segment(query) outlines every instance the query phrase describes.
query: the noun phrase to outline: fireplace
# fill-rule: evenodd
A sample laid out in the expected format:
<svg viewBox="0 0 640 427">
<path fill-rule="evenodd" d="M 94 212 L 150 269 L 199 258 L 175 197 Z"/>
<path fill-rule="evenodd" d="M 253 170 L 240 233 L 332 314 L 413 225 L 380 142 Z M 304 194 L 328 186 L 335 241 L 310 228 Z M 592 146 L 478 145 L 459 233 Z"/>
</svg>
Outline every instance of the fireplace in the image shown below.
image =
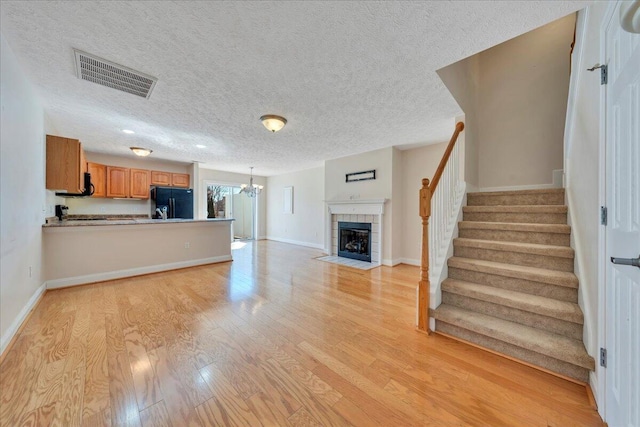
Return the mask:
<svg viewBox="0 0 640 427">
<path fill-rule="evenodd" d="M 371 262 L 371 223 L 345 222 L 338 222 L 338 246 L 337 248 L 338 256 Z"/>
</svg>

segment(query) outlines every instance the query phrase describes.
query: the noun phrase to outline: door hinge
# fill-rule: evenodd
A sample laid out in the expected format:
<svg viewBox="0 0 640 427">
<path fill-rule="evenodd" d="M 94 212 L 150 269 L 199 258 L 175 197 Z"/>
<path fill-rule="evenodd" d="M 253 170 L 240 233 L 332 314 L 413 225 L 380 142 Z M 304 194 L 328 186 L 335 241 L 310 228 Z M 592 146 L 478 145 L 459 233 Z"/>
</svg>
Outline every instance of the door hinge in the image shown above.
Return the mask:
<svg viewBox="0 0 640 427">
<path fill-rule="evenodd" d="M 601 366 L 605 368 L 607 367 L 607 350 L 604 348 L 600 348 L 600 366 Z"/>
<path fill-rule="evenodd" d="M 607 207 L 603 206 L 601 206 L 600 211 L 600 217 L 601 225 L 607 225 L 607 216 L 608 212 Z"/>
<path fill-rule="evenodd" d="M 595 71 L 596 69 L 600 69 L 601 79 L 601 85 L 604 85 L 608 83 L 608 65 L 604 64 L 604 65 L 597 64 L 592 67 L 587 69 L 589 71 Z"/>
</svg>

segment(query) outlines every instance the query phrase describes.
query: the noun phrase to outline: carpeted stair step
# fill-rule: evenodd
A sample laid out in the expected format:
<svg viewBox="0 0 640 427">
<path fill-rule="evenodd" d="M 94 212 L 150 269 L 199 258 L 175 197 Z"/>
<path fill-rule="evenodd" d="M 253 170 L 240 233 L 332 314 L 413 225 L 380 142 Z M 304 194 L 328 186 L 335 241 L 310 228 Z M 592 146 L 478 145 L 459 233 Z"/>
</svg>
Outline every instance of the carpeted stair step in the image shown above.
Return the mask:
<svg viewBox="0 0 640 427">
<path fill-rule="evenodd" d="M 442 303 L 451 305 L 533 327 L 541 329 L 578 340 L 582 339 L 583 314 L 577 304 L 478 284 L 451 279 L 446 279 L 442 284 Z"/>
<path fill-rule="evenodd" d="M 564 197 L 565 193 L 563 188 L 547 189 L 527 190 L 513 191 L 493 192 L 471 193 L 467 193 L 467 206 L 523 205 L 564 205 Z"/>
<path fill-rule="evenodd" d="M 581 341 L 494 317 L 445 304 L 441 304 L 432 314 L 436 321 L 436 330 L 462 339 L 492 350 L 524 361 L 529 363 L 574 379 L 584 382 L 588 382 L 589 372 L 595 368 L 595 360 L 588 355 Z"/>
<path fill-rule="evenodd" d="M 463 221 L 501 222 L 518 223 L 551 224 L 566 224 L 567 220 L 567 207 L 560 205 L 529 205 L 525 206 L 463 206 Z"/>
<path fill-rule="evenodd" d="M 462 221 L 458 223 L 459 237 L 475 239 L 518 242 L 540 244 L 563 246 L 569 246 L 571 229 L 567 224 L 542 224 L 520 223 L 487 222 L 475 221 Z"/>
<path fill-rule="evenodd" d="M 542 268 L 561 271 L 572 272 L 574 267 L 574 251 L 571 247 L 514 242 L 495 241 L 463 238 L 455 238 L 454 243 L 454 256 L 504 263 Z"/>
<path fill-rule="evenodd" d="M 551 298 L 559 300 L 577 303 L 578 299 L 578 278 L 572 273 L 545 269 L 534 267 L 521 266 L 459 257 L 448 258 L 448 277 L 454 279 L 491 286 L 514 291 Z"/>
</svg>

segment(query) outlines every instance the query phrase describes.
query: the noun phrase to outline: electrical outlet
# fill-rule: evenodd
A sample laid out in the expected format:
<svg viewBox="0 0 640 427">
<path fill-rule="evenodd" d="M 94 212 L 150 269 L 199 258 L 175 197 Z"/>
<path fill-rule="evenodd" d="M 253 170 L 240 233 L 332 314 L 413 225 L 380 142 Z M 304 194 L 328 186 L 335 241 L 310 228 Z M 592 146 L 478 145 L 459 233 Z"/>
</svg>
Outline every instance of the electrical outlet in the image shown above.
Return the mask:
<svg viewBox="0 0 640 427">
<path fill-rule="evenodd" d="M 190 247 L 190 242 L 185 242 L 184 247 L 186 248 L 184 249 L 189 249 Z"/>
</svg>

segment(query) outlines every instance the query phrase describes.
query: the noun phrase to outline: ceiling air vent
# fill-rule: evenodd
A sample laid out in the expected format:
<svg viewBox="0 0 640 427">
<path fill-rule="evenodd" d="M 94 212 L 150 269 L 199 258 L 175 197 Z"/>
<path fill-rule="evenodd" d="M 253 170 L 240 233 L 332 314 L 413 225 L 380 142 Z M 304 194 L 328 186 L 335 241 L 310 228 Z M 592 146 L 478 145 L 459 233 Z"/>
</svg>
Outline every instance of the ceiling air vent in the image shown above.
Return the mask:
<svg viewBox="0 0 640 427">
<path fill-rule="evenodd" d="M 75 55 L 77 77 L 82 79 L 148 99 L 158 79 L 148 75 L 106 60 L 79 50 L 74 49 Z"/>
</svg>

